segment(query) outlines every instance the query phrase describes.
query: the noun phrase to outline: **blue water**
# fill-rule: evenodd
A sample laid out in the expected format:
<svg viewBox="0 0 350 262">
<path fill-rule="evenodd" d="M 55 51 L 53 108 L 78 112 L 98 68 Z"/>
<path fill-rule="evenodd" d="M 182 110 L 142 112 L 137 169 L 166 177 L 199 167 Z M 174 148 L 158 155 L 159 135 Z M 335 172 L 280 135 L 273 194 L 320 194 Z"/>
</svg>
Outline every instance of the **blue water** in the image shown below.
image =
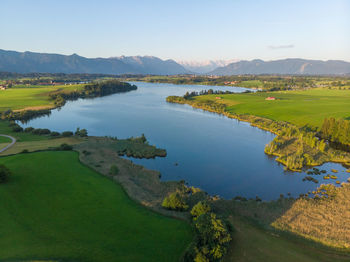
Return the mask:
<svg viewBox="0 0 350 262">
<path fill-rule="evenodd" d="M 102 136 L 115 136 L 119 138 L 126 138 L 132 136 L 140 136 L 143 132 L 151 144 L 166 149 L 168 154 L 166 158 L 159 158 L 148 160 L 133 159 L 134 162 L 161 172 L 163 180 L 184 180 L 189 184 L 202 189 L 213 195 L 219 195 L 227 199 L 238 195 L 250 198 L 260 197 L 265 200 L 277 199 L 281 194 L 297 196 L 315 188 L 319 185 L 312 182 L 302 182 L 305 173 L 284 172 L 283 167 L 272 158 L 264 154 L 264 146 L 274 138 L 273 134 L 251 126 L 247 123 L 231 119 L 185 105 L 166 103 L 165 98 L 170 95 L 182 95 L 189 91 L 200 91 L 204 89 L 227 90 L 241 92 L 246 89 L 237 87 L 221 87 L 190 85 L 157 84 L 137 82 L 138 90 L 127 93 L 111 95 L 106 97 L 69 102 L 62 108 L 58 110 L 53 110 L 51 116 L 38 118 L 29 122 L 26 126 L 32 126 L 38 128 L 47 128 L 57 131 L 74 130 L 78 127 L 88 129 L 89 135 Z M 328 170 L 334 168 L 339 170 L 338 176 L 340 181 L 345 181 L 350 175 L 345 172 L 345 168 L 338 164 L 328 163 L 321 168 Z M 315 176 L 320 182 L 335 183 L 335 180 L 323 181 L 322 176 Z"/>
</svg>

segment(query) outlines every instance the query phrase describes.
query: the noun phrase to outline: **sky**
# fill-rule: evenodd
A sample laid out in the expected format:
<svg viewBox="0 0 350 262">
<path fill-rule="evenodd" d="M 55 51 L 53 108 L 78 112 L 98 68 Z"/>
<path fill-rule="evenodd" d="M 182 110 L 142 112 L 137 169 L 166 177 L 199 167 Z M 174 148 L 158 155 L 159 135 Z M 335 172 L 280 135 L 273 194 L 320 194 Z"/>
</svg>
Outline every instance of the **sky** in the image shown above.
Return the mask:
<svg viewBox="0 0 350 262">
<path fill-rule="evenodd" d="M 28 1 L 0 0 L 0 49 L 64 54 L 69 55 L 74 53 L 87 57 L 103 57 L 143 55 L 151 55 L 166 59 L 196 61 L 230 59 L 250 60 L 254 59 L 273 60 L 287 58 L 298 58 L 328 60 L 333 59 L 350 61 L 350 0 L 218 0 L 143 0 L 127 0 L 123 1 L 101 0 L 34 0 Z"/>
</svg>

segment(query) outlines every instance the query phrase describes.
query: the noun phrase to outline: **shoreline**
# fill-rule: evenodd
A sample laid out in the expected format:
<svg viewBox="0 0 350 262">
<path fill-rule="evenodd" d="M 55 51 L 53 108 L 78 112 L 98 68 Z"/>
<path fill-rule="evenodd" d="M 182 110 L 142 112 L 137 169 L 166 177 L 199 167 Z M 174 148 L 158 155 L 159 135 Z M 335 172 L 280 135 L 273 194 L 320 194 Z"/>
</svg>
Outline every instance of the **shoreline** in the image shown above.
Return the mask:
<svg viewBox="0 0 350 262">
<path fill-rule="evenodd" d="M 324 153 L 323 154 L 325 157 L 317 162 L 311 163 L 307 165 L 303 165 L 299 168 L 293 168 L 287 165 L 287 160 L 283 160 L 287 155 L 277 151 L 267 152 L 267 146 L 271 144 L 277 138 L 281 138 L 281 128 L 290 128 L 299 129 L 298 127 L 285 121 L 277 121 L 262 117 L 253 115 L 245 114 L 243 115 L 233 114 L 226 111 L 226 105 L 224 104 L 214 102 L 205 104 L 204 103 L 193 100 L 186 99 L 182 97 L 174 96 L 170 96 L 166 98 L 166 101 L 170 103 L 183 104 L 189 105 L 193 108 L 200 109 L 209 112 L 215 113 L 226 117 L 232 119 L 249 123 L 252 126 L 271 133 L 277 137 L 269 143 L 265 148 L 264 153 L 271 156 L 276 156 L 275 161 L 284 165 L 286 169 L 295 172 L 301 172 L 303 168 L 309 167 L 313 167 L 322 165 L 328 162 L 342 164 L 346 166 L 350 166 L 350 154 L 341 150 L 331 149 L 331 153 L 336 152 L 341 152 L 346 155 L 347 158 L 341 159 L 329 156 L 328 154 Z"/>
<path fill-rule="evenodd" d="M 48 93 L 47 94 L 50 104 L 46 105 L 31 107 L 27 107 L 20 109 L 13 110 L 9 109 L 6 111 L 0 112 L 0 116 L 2 120 L 11 120 L 24 122 L 24 123 L 33 119 L 46 115 L 50 115 L 52 110 L 59 108 L 65 105 L 67 101 L 74 101 L 80 99 L 89 99 L 106 96 L 119 93 L 129 92 L 137 89 L 137 86 L 124 82 L 111 80 L 98 83 L 92 83 L 84 85 L 83 89 L 79 91 L 74 91 L 66 93 L 61 90 L 55 90 Z"/>
</svg>

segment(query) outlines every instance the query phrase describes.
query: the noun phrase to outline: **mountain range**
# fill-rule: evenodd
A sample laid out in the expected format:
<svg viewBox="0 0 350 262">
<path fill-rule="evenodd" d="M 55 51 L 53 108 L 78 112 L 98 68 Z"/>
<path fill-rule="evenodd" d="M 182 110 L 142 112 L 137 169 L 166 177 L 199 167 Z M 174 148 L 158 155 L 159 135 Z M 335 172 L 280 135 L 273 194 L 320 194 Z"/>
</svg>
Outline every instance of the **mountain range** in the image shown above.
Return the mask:
<svg viewBox="0 0 350 262">
<path fill-rule="evenodd" d="M 165 60 L 152 56 L 125 56 L 105 58 L 88 58 L 80 56 L 76 54 L 68 55 L 41 53 L 8 51 L 0 49 L 0 71 L 6 72 L 27 73 L 85 73 L 116 74 L 142 74 L 165 75 L 187 74 L 228 75 L 251 74 L 289 74 L 312 75 L 335 75 L 350 74 L 350 63 L 339 60 L 333 60 L 323 61 L 319 60 L 293 59 L 287 59 L 271 61 L 256 60 L 248 61 L 239 61 L 235 62 L 222 60 L 198 62 L 187 62 L 183 61 L 178 63 L 171 59 Z"/>
<path fill-rule="evenodd" d="M 49 54 L 45 53 L 23 52 L 0 50 L 0 71 L 23 73 L 41 72 L 44 73 L 91 73 L 114 74 L 145 74 L 168 75 L 190 73 L 184 67 L 172 60 L 162 60 L 153 56 L 126 56 L 106 58 L 86 58 L 75 54 L 71 55 Z"/>
<path fill-rule="evenodd" d="M 230 59 L 232 60 L 216 60 L 196 61 L 176 61 L 180 64 L 186 69 L 192 72 L 202 74 L 208 73 L 214 70 L 219 67 L 223 67 L 231 63 L 239 61 L 240 60 L 234 59 Z"/>
<path fill-rule="evenodd" d="M 208 73 L 212 75 L 229 75 L 252 74 L 284 74 L 307 75 L 337 75 L 346 74 L 350 73 L 350 63 L 345 61 L 337 60 L 333 60 L 323 61 L 319 60 L 293 59 L 288 59 L 279 60 L 271 61 L 256 60 L 248 61 L 241 61 L 229 64 L 223 67 L 216 68 L 216 69 Z"/>
</svg>

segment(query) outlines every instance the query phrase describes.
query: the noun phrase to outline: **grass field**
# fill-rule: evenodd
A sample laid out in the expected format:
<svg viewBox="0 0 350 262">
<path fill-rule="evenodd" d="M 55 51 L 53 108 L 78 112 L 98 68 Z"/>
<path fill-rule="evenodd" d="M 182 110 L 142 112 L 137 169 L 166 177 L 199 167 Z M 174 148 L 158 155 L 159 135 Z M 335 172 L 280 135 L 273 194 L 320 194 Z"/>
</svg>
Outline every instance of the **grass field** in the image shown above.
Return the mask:
<svg viewBox="0 0 350 262">
<path fill-rule="evenodd" d="M 248 80 L 244 81 L 241 81 L 239 84 L 240 87 L 253 88 L 261 88 L 263 85 L 261 80 Z"/>
<path fill-rule="evenodd" d="M 37 260 L 60 259 L 70 261 L 178 261 L 192 237 L 191 228 L 185 222 L 160 215 L 152 212 L 130 200 L 119 185 L 93 171 L 79 163 L 78 154 L 74 152 L 57 152 L 23 154 L 0 158 L 0 163 L 9 167 L 13 174 L 8 183 L 0 186 L 0 197 L 1 201 L 0 210 L 0 260 Z"/>
<path fill-rule="evenodd" d="M 116 141 L 110 138 L 96 137 L 88 137 L 84 142 L 74 146 L 74 149 L 80 153 L 79 158 L 81 162 L 95 170 L 99 173 L 112 178 L 122 185 L 130 198 L 162 214 L 179 217 L 187 220 L 189 217 L 188 213 L 182 212 L 178 212 L 165 209 L 161 206 L 163 199 L 171 193 L 177 190 L 180 190 L 184 187 L 180 181 L 160 181 L 160 172 L 147 169 L 139 165 L 135 165 L 132 161 L 120 157 L 118 152 L 119 146 L 118 147 L 119 142 L 123 142 L 123 140 Z M 117 175 L 110 175 L 110 169 L 112 165 L 116 165 L 118 167 L 119 171 Z M 146 144 L 141 144 L 146 148 L 149 146 Z M 139 150 L 141 145 L 138 145 Z"/>
<path fill-rule="evenodd" d="M 0 154 L 0 156 L 2 156 L 16 154 L 23 152 L 25 150 L 29 152 L 33 152 L 41 150 L 46 150 L 46 149 L 58 147 L 63 144 L 74 145 L 78 144 L 82 142 L 82 140 L 77 137 L 69 137 L 65 138 L 50 138 L 52 139 L 33 141 L 17 142 L 10 148 Z M 2 148 L 0 145 L 0 149 Z"/>
<path fill-rule="evenodd" d="M 332 246 L 349 250 L 350 248 L 350 209 L 349 211 L 350 201 L 349 197 L 350 193 L 350 183 L 343 183 L 341 187 L 334 188 L 334 198 L 327 201 L 321 201 L 306 199 L 298 199 L 287 211 L 276 220 L 271 225 L 279 229 L 293 232 L 302 236 L 322 243 L 326 245 Z"/>
<path fill-rule="evenodd" d="M 10 143 L 11 141 L 11 139 L 7 137 L 0 136 L 0 144 L 3 143 Z"/>
<path fill-rule="evenodd" d="M 69 92 L 80 89 L 83 85 L 74 85 L 68 86 L 62 85 L 64 86 L 49 86 L 18 88 L 11 88 L 4 91 L 0 91 L 0 112 L 4 111 L 8 109 L 17 110 L 28 108 L 33 109 L 52 108 L 54 105 L 53 101 L 50 101 L 49 97 L 49 93 L 57 91 L 64 92 Z"/>
<path fill-rule="evenodd" d="M 296 261 L 309 262 L 322 262 L 349 261 L 349 256 L 337 254 L 328 250 L 324 250 L 305 243 L 305 241 L 294 239 L 288 239 L 284 236 L 261 229 L 238 217 L 231 217 L 230 220 L 234 226 L 235 230 L 232 243 L 228 253 L 223 261 L 248 262 L 263 262 L 267 261 L 272 262 L 292 262 Z"/>
<path fill-rule="evenodd" d="M 230 113 L 243 114 L 249 114 L 268 118 L 273 120 L 286 121 L 301 126 L 308 124 L 316 127 L 320 127 L 325 117 L 332 117 L 350 119 L 350 114 L 349 110 L 350 106 L 350 90 L 337 90 L 319 89 L 311 89 L 303 91 L 294 91 L 282 92 L 238 94 L 220 95 L 221 99 L 216 99 L 217 95 L 207 95 L 194 98 L 201 101 L 212 100 L 228 105 L 227 109 Z M 265 98 L 271 96 L 278 98 L 274 101 L 266 101 Z"/>
<path fill-rule="evenodd" d="M 18 142 L 19 141 L 23 142 L 26 141 L 38 141 L 47 140 L 51 138 L 47 136 L 34 135 L 36 134 L 21 132 L 13 132 L 11 127 L 9 126 L 9 122 L 7 121 L 0 120 L 0 134 L 10 135 L 11 136 L 16 138 Z"/>
</svg>

